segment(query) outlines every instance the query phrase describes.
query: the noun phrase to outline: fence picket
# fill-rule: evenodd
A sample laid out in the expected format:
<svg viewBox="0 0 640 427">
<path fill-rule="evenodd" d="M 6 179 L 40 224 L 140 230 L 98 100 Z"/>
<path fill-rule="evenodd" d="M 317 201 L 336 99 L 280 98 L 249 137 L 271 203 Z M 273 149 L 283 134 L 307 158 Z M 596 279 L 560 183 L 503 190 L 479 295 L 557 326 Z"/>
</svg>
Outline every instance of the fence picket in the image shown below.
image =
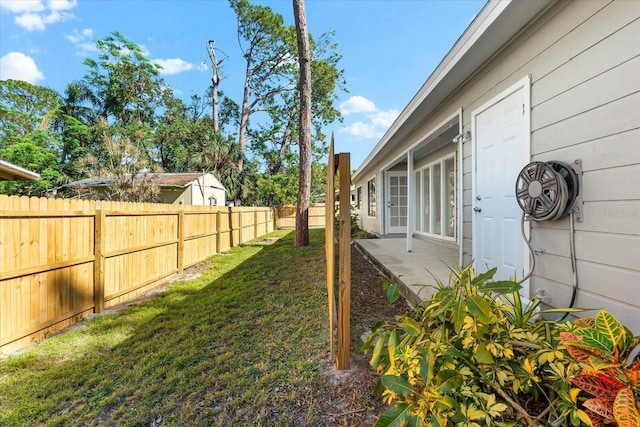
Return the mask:
<svg viewBox="0 0 640 427">
<path fill-rule="evenodd" d="M 182 206 L 154 204 L 23 197 L 0 195 L 0 352 L 12 352 L 41 338 L 48 332 L 67 326 L 93 312 L 100 312 L 112 305 L 134 297 L 167 280 L 171 275 L 251 238 L 274 231 L 274 217 L 272 208 L 233 208 L 198 206 Z"/>
</svg>

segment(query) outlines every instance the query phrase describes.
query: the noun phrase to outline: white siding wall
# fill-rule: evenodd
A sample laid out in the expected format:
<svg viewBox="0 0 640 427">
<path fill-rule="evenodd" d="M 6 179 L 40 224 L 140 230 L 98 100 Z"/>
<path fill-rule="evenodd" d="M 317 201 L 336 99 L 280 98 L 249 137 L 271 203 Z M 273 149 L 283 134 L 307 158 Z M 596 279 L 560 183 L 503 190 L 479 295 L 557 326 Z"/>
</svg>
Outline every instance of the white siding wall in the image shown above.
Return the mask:
<svg viewBox="0 0 640 427">
<path fill-rule="evenodd" d="M 218 206 L 225 206 L 225 190 L 217 188 L 215 188 L 221 184 L 210 174 L 205 174 L 203 183 L 203 177 L 200 177 L 191 184 L 191 204 L 198 205 L 210 205 L 210 197 L 215 198 L 215 204 Z"/>
<path fill-rule="evenodd" d="M 407 154 L 407 149 L 434 131 L 438 124 L 462 107 L 464 131 L 471 129 L 471 112 L 526 76 L 531 76 L 531 160 L 583 160 L 584 222 L 576 224 L 576 247 L 580 291 L 576 306 L 608 309 L 636 333 L 640 333 L 640 1 L 566 1 L 560 0 L 481 70 L 398 144 L 394 145 L 388 155 L 371 165 L 369 170 L 378 170 Z M 546 254 L 536 257 L 536 269 L 531 281 L 531 290 L 545 289 L 550 305 L 563 307 L 570 303 L 572 277 L 569 246 L 569 219 L 533 224 L 532 239 L 534 248 L 545 248 Z M 463 144 L 462 162 L 463 204 L 462 247 L 464 264 L 472 261 L 472 202 L 473 134 L 471 140 Z M 378 231 L 380 220 L 366 218 L 366 182 L 370 175 L 355 185 L 363 185 L 363 228 Z M 382 183 L 378 181 L 378 208 L 382 199 Z"/>
<path fill-rule="evenodd" d="M 573 160 L 579 158 L 583 160 L 584 222 L 576 224 L 576 247 L 580 290 L 576 307 L 607 308 L 636 332 L 640 330 L 640 2 L 630 1 L 594 2 L 560 2 L 493 61 L 454 102 L 463 104 L 465 128 L 470 128 L 471 111 L 526 75 L 532 77 L 531 98 L 532 160 Z M 545 289 L 549 304 L 565 307 L 570 302 L 572 277 L 569 244 L 569 220 L 533 224 L 532 245 L 547 252 L 536 258 L 536 267 L 531 286 L 532 291 Z M 464 145 L 464 262 L 471 261 L 471 202 L 472 141 Z"/>
</svg>

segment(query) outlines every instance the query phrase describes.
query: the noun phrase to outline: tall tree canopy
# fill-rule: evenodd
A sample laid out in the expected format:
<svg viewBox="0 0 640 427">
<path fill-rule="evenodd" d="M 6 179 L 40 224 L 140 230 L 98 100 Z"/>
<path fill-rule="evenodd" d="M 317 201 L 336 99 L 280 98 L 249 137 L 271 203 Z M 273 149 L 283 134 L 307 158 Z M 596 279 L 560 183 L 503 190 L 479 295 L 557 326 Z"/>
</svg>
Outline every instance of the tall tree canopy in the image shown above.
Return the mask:
<svg viewBox="0 0 640 427">
<path fill-rule="evenodd" d="M 186 102 L 178 98 L 160 76 L 160 67 L 145 56 L 142 48 L 119 32 L 114 32 L 96 42 L 97 54 L 85 60 L 86 72 L 81 80 L 69 82 L 62 95 L 44 87 L 12 80 L 0 82 L 0 157 L 40 173 L 42 178 L 38 183 L 1 185 L 0 191 L 8 193 L 42 195 L 66 182 L 100 174 L 113 175 L 125 170 L 132 171 L 136 168 L 169 172 L 208 171 L 217 176 L 227 189 L 227 199 L 248 204 L 271 205 L 296 202 L 300 161 L 299 139 L 300 91 L 297 83 L 300 76 L 295 26 L 286 26 L 283 17 L 264 6 L 251 4 L 248 0 L 230 0 L 229 4 L 238 18 L 238 38 L 245 68 L 242 97 L 237 103 L 213 85 L 203 94 L 194 95 Z M 315 39 L 309 36 L 312 95 L 311 100 L 312 194 L 322 191 L 317 178 L 324 169 L 317 164 L 326 144 L 322 129 L 325 124 L 341 118 L 333 105 L 338 91 L 344 89 L 343 72 L 337 67 L 341 57 L 330 32 Z M 213 98 L 219 100 L 218 114 L 211 116 Z"/>
<path fill-rule="evenodd" d="M 66 179 L 60 159 L 62 153 L 61 138 L 60 134 L 54 132 L 49 124 L 60 106 L 62 101 L 56 92 L 46 87 L 36 86 L 23 81 L 11 80 L 0 81 L 0 158 L 32 171 L 38 172 L 41 176 L 39 180 L 26 182 L 0 182 L 0 192 L 11 194 L 44 195 L 48 189 L 58 186 Z"/>
<path fill-rule="evenodd" d="M 299 161 L 298 151 L 291 157 L 299 138 L 300 94 L 298 83 L 300 75 L 296 30 L 295 26 L 285 26 L 283 17 L 273 12 L 271 8 L 252 4 L 245 0 L 229 0 L 238 18 L 238 37 L 245 61 L 245 79 L 238 137 L 238 145 L 243 153 L 247 145 L 262 164 L 263 173 L 269 177 L 281 174 L 290 174 L 293 168 L 298 169 Z M 336 92 L 345 88 L 343 72 L 338 66 L 341 56 L 333 39 L 333 33 L 325 33 L 316 41 L 309 35 L 310 62 L 313 78 L 311 82 L 313 95 L 311 99 L 311 114 L 313 129 L 311 136 L 311 150 L 322 155 L 326 149 L 326 138 L 322 131 L 323 125 L 342 118 L 333 104 L 337 97 Z M 261 192 L 264 197 L 261 203 L 272 204 L 278 198 L 274 192 L 269 193 Z M 292 182 L 284 177 L 280 179 L 263 179 L 271 183 Z M 287 203 L 295 203 L 296 199 L 287 198 Z M 281 194 L 291 194 L 291 191 L 277 191 Z"/>
</svg>

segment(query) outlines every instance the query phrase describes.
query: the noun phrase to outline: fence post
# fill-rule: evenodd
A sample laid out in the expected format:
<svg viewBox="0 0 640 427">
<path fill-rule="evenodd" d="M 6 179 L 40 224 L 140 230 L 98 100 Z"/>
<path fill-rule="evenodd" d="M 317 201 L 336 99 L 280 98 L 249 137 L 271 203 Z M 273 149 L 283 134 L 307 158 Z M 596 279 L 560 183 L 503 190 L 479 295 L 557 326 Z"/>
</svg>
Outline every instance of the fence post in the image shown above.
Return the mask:
<svg viewBox="0 0 640 427">
<path fill-rule="evenodd" d="M 254 208 L 254 239 L 257 239 L 258 237 L 258 208 Z"/>
<path fill-rule="evenodd" d="M 219 209 L 216 214 L 216 253 L 221 253 L 221 213 Z"/>
<path fill-rule="evenodd" d="M 338 334 L 338 369 L 349 369 L 350 365 L 350 309 L 351 277 L 351 255 L 350 198 L 350 187 L 351 183 L 350 168 L 350 153 L 339 153 L 339 175 L 340 186 L 339 201 L 340 206 L 339 229 L 339 239 L 340 243 L 339 252 L 339 286 L 338 317 L 339 321 Z"/>
<path fill-rule="evenodd" d="M 244 228 L 243 219 L 243 215 L 242 208 L 239 208 L 239 213 L 238 211 L 239 217 L 239 233 L 238 244 L 240 245 L 244 242 L 243 239 L 243 226 Z"/>
<path fill-rule="evenodd" d="M 105 211 L 101 209 L 101 201 L 97 201 L 94 220 L 95 221 L 94 226 L 94 253 L 95 257 L 94 266 L 94 313 L 101 313 L 104 308 L 104 268 L 105 260 L 104 256 L 105 246 L 104 238 L 105 234 L 106 219 L 106 215 Z"/>
<path fill-rule="evenodd" d="M 185 218 L 184 213 L 184 206 L 180 205 L 178 208 L 178 237 L 177 260 L 177 264 L 178 274 L 182 274 L 184 271 L 184 222 Z"/>
<path fill-rule="evenodd" d="M 277 207 L 273 207 L 272 210 L 273 228 L 274 232 L 276 230 L 278 230 L 278 214 L 280 206 Z"/>
<path fill-rule="evenodd" d="M 229 247 L 234 247 L 233 230 L 233 209 L 230 205 L 229 208 Z"/>
</svg>

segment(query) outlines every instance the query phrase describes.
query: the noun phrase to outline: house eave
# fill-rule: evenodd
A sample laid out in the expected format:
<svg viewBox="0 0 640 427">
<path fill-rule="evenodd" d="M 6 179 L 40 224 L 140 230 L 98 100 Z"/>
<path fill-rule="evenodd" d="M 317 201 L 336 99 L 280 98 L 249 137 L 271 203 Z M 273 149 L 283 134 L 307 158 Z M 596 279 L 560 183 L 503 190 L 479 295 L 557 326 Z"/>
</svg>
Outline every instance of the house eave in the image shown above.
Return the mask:
<svg viewBox="0 0 640 427">
<path fill-rule="evenodd" d="M 400 142 L 417 126 L 428 118 L 444 102 L 456 92 L 488 62 L 542 13 L 557 1 L 555 0 L 536 0 L 528 1 L 494 0 L 487 3 L 470 24 L 376 145 L 353 175 L 354 181 L 371 173 L 370 169 L 376 161 L 390 151 L 395 144 Z"/>
<path fill-rule="evenodd" d="M 41 177 L 39 174 L 20 167 L 11 163 L 1 160 L 0 161 L 0 181 L 32 181 L 37 180 Z"/>
</svg>

